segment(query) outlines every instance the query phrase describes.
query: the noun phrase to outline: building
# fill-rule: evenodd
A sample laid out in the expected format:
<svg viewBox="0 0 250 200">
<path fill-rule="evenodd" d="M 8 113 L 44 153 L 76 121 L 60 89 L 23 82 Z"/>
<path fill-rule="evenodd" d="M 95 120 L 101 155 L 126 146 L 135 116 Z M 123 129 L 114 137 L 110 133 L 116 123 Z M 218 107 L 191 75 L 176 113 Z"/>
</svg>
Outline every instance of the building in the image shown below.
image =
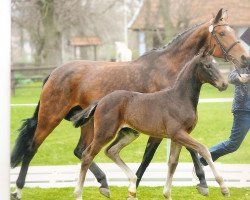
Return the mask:
<svg viewBox="0 0 250 200">
<path fill-rule="evenodd" d="M 234 29 L 238 37 L 250 26 L 250 0 L 212 0 L 208 1 L 202 0 L 188 0 L 184 1 L 180 0 L 144 0 L 139 9 L 137 13 L 130 23 L 129 27 L 137 36 L 137 48 L 139 52 L 139 55 L 141 55 L 146 51 L 154 47 L 165 44 L 167 42 L 164 38 L 164 36 L 168 30 L 166 24 L 168 23 L 167 19 L 169 16 L 172 27 L 175 29 L 174 34 L 181 32 L 184 29 L 195 24 L 207 21 L 211 19 L 218 11 L 221 8 L 227 10 L 229 23 Z M 163 5 L 166 2 L 170 3 L 163 8 L 167 11 L 162 13 Z M 250 47 L 242 41 L 243 45 L 250 51 Z"/>
</svg>

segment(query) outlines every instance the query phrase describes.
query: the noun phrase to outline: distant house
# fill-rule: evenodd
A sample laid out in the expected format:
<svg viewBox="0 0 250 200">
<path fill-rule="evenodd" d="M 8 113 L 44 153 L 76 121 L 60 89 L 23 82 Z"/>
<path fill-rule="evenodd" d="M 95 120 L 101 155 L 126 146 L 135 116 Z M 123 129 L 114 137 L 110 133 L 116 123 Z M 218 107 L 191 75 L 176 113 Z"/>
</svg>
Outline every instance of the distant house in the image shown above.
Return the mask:
<svg viewBox="0 0 250 200">
<path fill-rule="evenodd" d="M 188 0 L 184 1 L 180 0 L 170 0 L 170 15 L 171 21 L 173 25 L 177 31 L 175 32 L 180 32 L 184 28 L 191 26 L 195 24 L 207 21 L 212 18 L 212 16 L 216 14 L 221 7 L 228 11 L 228 19 L 229 23 L 234 29 L 238 37 L 250 26 L 250 0 L 212 0 L 208 1 L 202 0 Z M 164 37 L 165 32 L 164 21 L 164 17 L 160 11 L 160 6 L 161 0 L 144 0 L 139 9 L 137 13 L 131 22 L 130 21 L 129 27 L 132 31 L 136 32 L 138 40 L 138 47 L 139 55 L 143 54 L 147 50 L 159 46 L 159 36 Z M 242 42 L 246 49 L 250 50 L 249 46 Z"/>
</svg>

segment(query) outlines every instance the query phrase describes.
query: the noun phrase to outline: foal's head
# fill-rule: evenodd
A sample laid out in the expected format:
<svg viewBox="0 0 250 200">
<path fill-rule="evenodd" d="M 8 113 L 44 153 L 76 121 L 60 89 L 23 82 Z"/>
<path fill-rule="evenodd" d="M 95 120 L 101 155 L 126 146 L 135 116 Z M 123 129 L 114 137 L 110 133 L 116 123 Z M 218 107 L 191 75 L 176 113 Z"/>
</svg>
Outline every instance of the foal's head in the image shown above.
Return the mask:
<svg viewBox="0 0 250 200">
<path fill-rule="evenodd" d="M 203 53 L 203 54 L 197 56 L 197 77 L 201 82 L 202 83 L 209 83 L 215 87 L 220 91 L 226 90 L 226 89 L 228 85 L 227 81 L 224 79 L 221 73 L 218 68 L 218 65 L 215 60 L 211 55 L 208 55 Z"/>
</svg>

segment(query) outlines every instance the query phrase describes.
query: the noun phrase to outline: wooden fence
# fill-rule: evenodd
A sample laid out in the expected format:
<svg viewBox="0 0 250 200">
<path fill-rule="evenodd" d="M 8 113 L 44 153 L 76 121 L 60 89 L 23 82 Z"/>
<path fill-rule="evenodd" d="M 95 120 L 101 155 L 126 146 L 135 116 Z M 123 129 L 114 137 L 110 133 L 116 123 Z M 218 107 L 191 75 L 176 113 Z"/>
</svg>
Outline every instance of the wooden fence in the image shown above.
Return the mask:
<svg viewBox="0 0 250 200">
<path fill-rule="evenodd" d="M 11 71 L 11 88 L 12 94 L 15 94 L 15 89 L 18 87 L 25 87 L 24 85 L 22 86 L 18 85 L 18 80 L 22 79 L 29 79 L 33 81 L 41 81 L 49 75 L 55 68 L 49 67 L 39 66 L 29 65 L 28 68 L 26 64 L 24 68 L 24 64 L 16 64 L 12 66 Z M 229 72 L 229 71 L 233 69 L 234 68 L 230 65 L 226 63 L 222 62 L 220 62 L 220 69 L 222 73 L 226 76 Z M 20 76 L 19 79 L 18 78 L 18 76 Z"/>
<path fill-rule="evenodd" d="M 28 67 L 12 66 L 11 71 L 11 90 L 12 94 L 15 94 L 15 90 L 18 86 L 19 88 L 18 81 L 18 80 L 23 79 L 21 80 L 29 79 L 33 81 L 41 81 L 49 75 L 55 68 L 47 67 L 42 67 L 38 66 Z M 20 76 L 19 78 L 17 77 Z"/>
</svg>

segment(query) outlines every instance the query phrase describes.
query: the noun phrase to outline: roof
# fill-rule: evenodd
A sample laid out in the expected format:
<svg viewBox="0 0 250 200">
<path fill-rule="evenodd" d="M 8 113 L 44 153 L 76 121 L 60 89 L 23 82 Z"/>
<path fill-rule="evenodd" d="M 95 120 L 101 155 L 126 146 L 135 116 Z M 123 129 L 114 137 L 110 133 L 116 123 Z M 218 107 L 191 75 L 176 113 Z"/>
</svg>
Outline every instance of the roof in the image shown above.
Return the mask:
<svg viewBox="0 0 250 200">
<path fill-rule="evenodd" d="M 91 37 L 75 37 L 71 38 L 70 43 L 70 45 L 75 46 L 93 46 L 100 45 L 101 43 L 101 39 L 99 37 L 93 36 Z"/>
<path fill-rule="evenodd" d="M 189 19 L 189 25 L 191 25 L 203 22 L 210 20 L 213 16 L 217 14 L 218 10 L 221 8 L 228 10 L 228 20 L 230 24 L 235 27 L 246 27 L 250 26 L 250 0 L 211 0 L 207 1 L 203 0 L 194 0 L 190 1 L 176 0 L 170 0 L 170 12 L 171 20 L 176 27 L 178 19 L 180 22 L 180 15 L 182 14 L 183 10 L 181 8 L 185 9 L 184 12 L 188 13 L 184 16 Z M 160 0 L 144 0 L 142 5 L 138 14 L 130 24 L 130 29 L 136 30 L 140 30 L 147 29 L 145 30 L 154 29 L 164 29 L 163 15 L 159 15 Z"/>
<path fill-rule="evenodd" d="M 136 17 L 131 20 L 129 27 L 131 29 L 137 30 L 148 29 L 164 29 L 164 27 L 163 18 L 159 16 L 158 12 L 159 10 L 160 0 L 144 0 L 139 8 L 139 12 L 136 13 Z"/>
</svg>

